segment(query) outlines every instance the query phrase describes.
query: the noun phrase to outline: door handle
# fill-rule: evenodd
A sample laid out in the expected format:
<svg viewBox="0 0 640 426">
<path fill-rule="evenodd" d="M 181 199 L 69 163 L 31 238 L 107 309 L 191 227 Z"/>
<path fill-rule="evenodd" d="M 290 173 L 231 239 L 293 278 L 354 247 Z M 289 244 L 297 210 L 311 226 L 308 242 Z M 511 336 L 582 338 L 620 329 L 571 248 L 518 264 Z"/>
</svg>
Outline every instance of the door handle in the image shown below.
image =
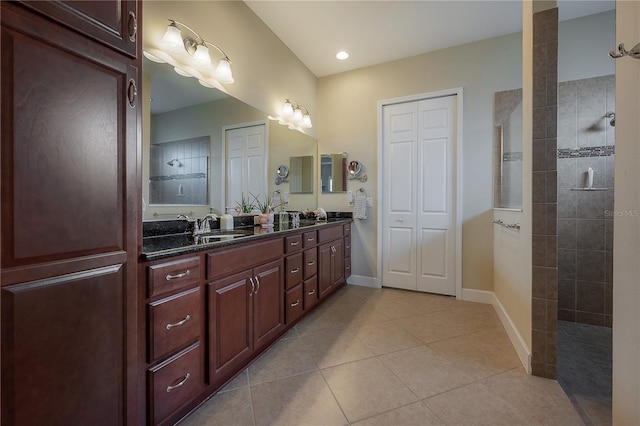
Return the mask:
<svg viewBox="0 0 640 426">
<path fill-rule="evenodd" d="M 250 277 L 251 289 L 249 294 L 250 298 L 255 292 L 255 284 L 252 277 Z"/>
<path fill-rule="evenodd" d="M 260 282 L 258 276 L 255 277 L 256 282 L 256 286 L 257 288 L 255 290 L 255 294 L 257 295 L 260 289 Z"/>
</svg>

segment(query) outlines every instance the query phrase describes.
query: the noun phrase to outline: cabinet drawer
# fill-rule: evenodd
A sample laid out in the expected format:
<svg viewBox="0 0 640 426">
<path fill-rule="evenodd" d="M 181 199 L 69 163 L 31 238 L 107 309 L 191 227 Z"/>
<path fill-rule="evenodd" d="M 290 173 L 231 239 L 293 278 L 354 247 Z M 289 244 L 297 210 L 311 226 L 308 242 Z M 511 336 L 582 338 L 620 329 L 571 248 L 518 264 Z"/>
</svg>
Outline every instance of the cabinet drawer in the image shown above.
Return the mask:
<svg viewBox="0 0 640 426">
<path fill-rule="evenodd" d="M 285 268 L 285 273 L 286 289 L 289 289 L 293 287 L 302 282 L 303 272 L 303 253 L 299 253 L 294 255 L 286 257 Z"/>
<path fill-rule="evenodd" d="M 148 293 L 149 297 L 165 294 L 177 290 L 192 287 L 198 284 L 200 280 L 200 257 L 190 257 L 190 258 L 172 261 L 149 266 L 148 269 Z"/>
<path fill-rule="evenodd" d="M 320 229 L 318 232 L 318 243 L 322 243 L 344 237 L 343 236 L 343 226 L 332 226 L 332 227 Z"/>
<path fill-rule="evenodd" d="M 201 351 L 200 343 L 196 343 L 168 360 L 148 370 L 148 381 L 149 415 L 153 420 L 153 424 L 157 424 L 167 416 L 182 405 L 198 395 L 202 389 L 202 374 Z"/>
<path fill-rule="evenodd" d="M 303 285 L 301 284 L 297 286 L 286 292 L 286 303 L 285 307 L 286 311 L 285 316 L 285 323 L 288 324 L 294 321 L 302 315 L 304 303 L 303 298 Z"/>
<path fill-rule="evenodd" d="M 306 250 L 306 248 L 314 247 L 317 243 L 317 233 L 316 231 L 313 231 L 309 232 L 305 232 L 303 235 L 303 246 Z"/>
<path fill-rule="evenodd" d="M 306 311 L 314 307 L 318 302 L 318 286 L 317 275 L 303 282 L 304 300 L 304 307 L 305 311 Z"/>
<path fill-rule="evenodd" d="M 317 274 L 317 249 L 315 248 L 304 251 L 303 263 L 304 269 L 304 279 L 308 279 Z"/>
<path fill-rule="evenodd" d="M 351 255 L 351 238 L 350 236 L 344 238 L 344 256 L 346 257 L 350 257 Z"/>
<path fill-rule="evenodd" d="M 283 245 L 282 238 L 275 238 L 263 242 L 247 243 L 237 247 L 215 250 L 207 255 L 207 278 L 209 279 L 227 276 L 233 273 L 253 268 L 255 266 L 266 263 L 271 260 L 279 258 L 283 255 Z"/>
<path fill-rule="evenodd" d="M 345 236 L 350 236 L 351 234 L 351 223 L 348 223 L 343 225 L 343 231 Z"/>
<path fill-rule="evenodd" d="M 351 274 L 351 257 L 348 257 L 344 259 L 344 275 L 345 279 L 349 277 Z"/>
<path fill-rule="evenodd" d="M 200 322 L 202 306 L 202 301 L 200 289 L 197 288 L 148 304 L 149 356 L 150 362 L 182 347 L 200 338 Z"/>
<path fill-rule="evenodd" d="M 299 251 L 303 248 L 302 239 L 302 234 L 298 234 L 296 235 L 292 235 L 285 238 L 285 253 L 293 253 Z"/>
</svg>

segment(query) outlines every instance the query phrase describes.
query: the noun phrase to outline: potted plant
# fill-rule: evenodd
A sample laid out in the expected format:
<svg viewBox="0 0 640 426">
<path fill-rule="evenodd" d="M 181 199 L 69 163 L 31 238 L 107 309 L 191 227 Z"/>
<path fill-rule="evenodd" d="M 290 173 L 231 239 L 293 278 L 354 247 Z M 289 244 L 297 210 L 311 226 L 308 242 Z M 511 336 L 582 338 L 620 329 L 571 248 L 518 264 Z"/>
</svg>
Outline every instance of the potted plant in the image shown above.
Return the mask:
<svg viewBox="0 0 640 426">
<path fill-rule="evenodd" d="M 269 228 L 274 226 L 274 215 L 273 210 L 279 206 L 273 204 L 273 198 L 269 195 L 264 195 L 264 202 L 258 197 L 252 194 L 251 194 L 254 198 L 254 205 L 260 212 L 258 216 L 259 223 L 262 228 Z"/>
<path fill-rule="evenodd" d="M 242 194 L 240 203 L 236 201 L 236 205 L 235 209 L 237 213 L 237 215 L 242 216 L 250 215 L 252 212 L 256 207 L 254 203 L 247 197 L 245 199 L 244 194 Z"/>
</svg>

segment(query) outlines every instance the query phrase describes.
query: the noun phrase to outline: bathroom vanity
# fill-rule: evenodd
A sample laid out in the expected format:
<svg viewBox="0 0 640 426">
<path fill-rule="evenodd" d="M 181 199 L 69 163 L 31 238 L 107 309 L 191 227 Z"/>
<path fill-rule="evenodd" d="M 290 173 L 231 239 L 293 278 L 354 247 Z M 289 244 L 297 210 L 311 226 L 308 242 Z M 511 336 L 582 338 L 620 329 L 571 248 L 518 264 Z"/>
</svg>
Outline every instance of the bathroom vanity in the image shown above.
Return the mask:
<svg viewBox="0 0 640 426">
<path fill-rule="evenodd" d="M 140 296 L 140 329 L 146 338 L 140 351 L 143 366 L 140 381 L 146 385 L 147 424 L 174 424 L 221 388 L 288 330 L 345 283 L 350 273 L 351 219 L 334 219 L 327 222 L 303 221 L 299 227 L 293 228 L 287 223 L 268 229 L 252 227 L 228 231 L 214 230 L 210 234 L 195 237 L 187 233 L 143 237 L 142 261 L 139 268 Z"/>
</svg>

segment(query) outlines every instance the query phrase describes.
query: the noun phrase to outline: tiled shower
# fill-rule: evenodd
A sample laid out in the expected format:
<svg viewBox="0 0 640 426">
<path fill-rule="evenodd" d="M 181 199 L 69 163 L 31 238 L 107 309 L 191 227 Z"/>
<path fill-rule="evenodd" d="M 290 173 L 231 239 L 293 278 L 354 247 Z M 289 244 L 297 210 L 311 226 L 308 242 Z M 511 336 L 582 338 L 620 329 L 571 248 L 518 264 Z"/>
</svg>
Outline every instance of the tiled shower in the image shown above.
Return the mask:
<svg viewBox="0 0 640 426">
<path fill-rule="evenodd" d="M 559 83 L 558 90 L 558 251 L 558 319 L 592 325 L 612 327 L 612 271 L 614 164 L 615 134 L 610 117 L 604 117 L 609 112 L 615 112 L 615 77 L 607 76 Z M 583 190 L 588 184 L 588 168 L 593 170 L 592 190 Z"/>
</svg>

